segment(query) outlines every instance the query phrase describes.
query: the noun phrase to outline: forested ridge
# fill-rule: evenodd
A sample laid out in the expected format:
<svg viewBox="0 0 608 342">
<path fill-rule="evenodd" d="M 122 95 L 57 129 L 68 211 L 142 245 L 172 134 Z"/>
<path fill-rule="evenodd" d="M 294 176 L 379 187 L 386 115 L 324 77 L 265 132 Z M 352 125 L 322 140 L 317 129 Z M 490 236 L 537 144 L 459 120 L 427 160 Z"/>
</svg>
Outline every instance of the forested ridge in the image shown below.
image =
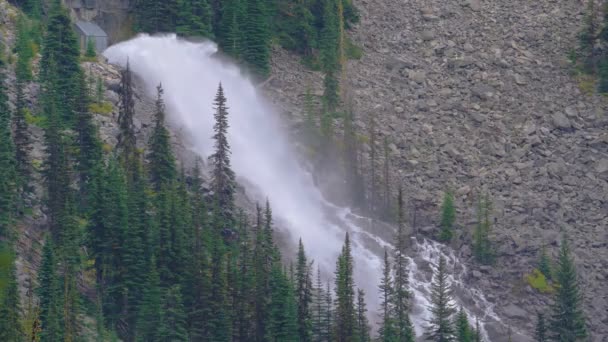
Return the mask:
<svg viewBox="0 0 608 342">
<path fill-rule="evenodd" d="M 214 101 L 214 152 L 206 162 L 211 166 L 210 182 L 203 182 L 199 161 L 193 170 L 180 169 L 171 148 L 169 132 L 166 127 L 162 85 L 158 85 L 152 132 L 144 150 L 138 148 L 134 125 L 134 78 L 128 65 L 121 73 L 118 144 L 109 150 L 102 144 L 93 116 L 97 106 L 103 106 L 103 84 L 89 76 L 81 66 L 81 60 L 94 57 L 90 50 L 82 57 L 68 12 L 58 0 L 53 0 L 45 16 L 38 0 L 19 1 L 26 15 L 19 18 L 16 46 L 3 49 L 0 61 L 0 341 L 282 341 L 414 341 L 415 333 L 410 319 L 412 296 L 408 277 L 406 224 L 402 190 L 396 199 L 394 250 L 385 250 L 382 280 L 378 279 L 378 292 L 381 302 L 379 322 L 369 322 L 364 292 L 353 281 L 353 249 L 347 232 L 333 275 L 322 274 L 300 241 L 296 256 L 282 256 L 274 239 L 272 203 L 258 205 L 254 213 L 247 213 L 235 205 L 236 182 L 230 159 L 230 143 L 226 134 L 230 120 L 230 100 L 239 94 L 226 94 L 219 83 Z M 141 1 L 137 24 L 141 31 L 201 35 L 217 39 L 223 50 L 251 65 L 262 74 L 267 74 L 271 30 L 284 46 L 311 57 L 317 53 L 325 75 L 324 108 L 333 112 L 338 106 L 339 41 L 340 30 L 356 20 L 356 11 L 349 2 L 278 3 L 268 7 L 266 2 L 251 0 L 219 3 L 200 1 Z M 588 337 L 574 265 L 566 236 L 555 264 L 543 249 L 532 284 L 540 280 L 555 299 L 553 307 L 539 309 L 536 341 L 582 341 Z M 26 195 L 31 191 L 34 172 L 43 175 L 47 224 L 40 268 L 25 301 L 20 297 L 15 262 L 15 245 L 18 224 L 27 211 Z M 435 269 L 430 320 L 424 336 L 429 341 L 482 341 L 479 324 L 461 308 L 455 308 L 443 258 Z M 472 243 L 476 261 L 491 266 L 495 257 L 490 236 L 491 200 L 481 194 L 477 210 L 479 218 Z M 41 166 L 31 164 L 27 126 L 34 124 L 44 129 L 45 159 Z M 452 193 L 446 192 L 442 206 L 440 240 L 449 243 L 454 233 L 455 212 Z M 22 88 L 31 81 L 41 85 L 37 109 L 27 107 Z M 16 81 L 11 85 L 4 80 L 13 67 Z M 8 87 L 16 94 L 13 107 L 9 105 Z M 372 324 L 379 332 L 371 336 Z M 270 30 L 271 21 L 278 29 Z"/>
</svg>

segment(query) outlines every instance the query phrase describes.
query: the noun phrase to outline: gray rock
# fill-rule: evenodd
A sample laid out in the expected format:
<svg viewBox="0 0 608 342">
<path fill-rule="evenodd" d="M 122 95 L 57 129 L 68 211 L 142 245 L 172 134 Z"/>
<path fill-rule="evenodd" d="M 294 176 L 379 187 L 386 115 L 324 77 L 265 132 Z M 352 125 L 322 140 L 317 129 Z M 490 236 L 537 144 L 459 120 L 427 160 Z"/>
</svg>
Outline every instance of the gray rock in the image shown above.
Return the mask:
<svg viewBox="0 0 608 342">
<path fill-rule="evenodd" d="M 595 166 L 595 171 L 599 174 L 601 174 L 608 173 L 608 158 L 605 158 L 598 161 Z"/>
<path fill-rule="evenodd" d="M 526 311 L 521 308 L 520 307 L 513 304 L 509 304 L 503 308 L 503 311 L 505 316 L 510 318 L 521 319 L 526 319 L 530 316 L 529 315 Z"/>
<path fill-rule="evenodd" d="M 420 36 L 423 41 L 430 41 L 434 39 L 435 37 L 435 35 L 433 31 L 429 30 L 425 30 L 421 32 Z"/>
<path fill-rule="evenodd" d="M 481 4 L 480 0 L 466 0 L 464 4 L 464 5 L 469 7 L 474 11 L 479 11 L 481 8 Z"/>
<path fill-rule="evenodd" d="M 474 96 L 479 98 L 483 100 L 487 100 L 493 97 L 495 93 L 495 89 L 492 87 L 488 85 L 482 84 L 477 84 L 471 88 L 471 94 Z"/>
<path fill-rule="evenodd" d="M 420 71 L 410 70 L 408 73 L 408 78 L 416 82 L 417 83 L 422 83 L 424 82 L 426 78 L 426 74 L 424 71 Z"/>
<path fill-rule="evenodd" d="M 570 121 L 566 116 L 566 115 L 561 112 L 557 112 L 553 114 L 552 119 L 552 123 L 555 129 L 568 130 L 572 128 L 572 125 Z"/>
</svg>

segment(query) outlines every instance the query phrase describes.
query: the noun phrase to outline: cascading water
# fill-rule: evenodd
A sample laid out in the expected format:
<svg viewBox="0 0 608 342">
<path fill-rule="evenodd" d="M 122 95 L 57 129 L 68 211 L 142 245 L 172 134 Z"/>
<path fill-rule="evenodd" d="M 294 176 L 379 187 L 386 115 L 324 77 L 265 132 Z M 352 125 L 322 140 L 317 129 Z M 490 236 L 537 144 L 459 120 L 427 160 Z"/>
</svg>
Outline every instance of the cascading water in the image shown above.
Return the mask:
<svg viewBox="0 0 608 342">
<path fill-rule="evenodd" d="M 133 71 L 142 78 L 151 94 L 160 82 L 164 87 L 169 121 L 189 134 L 193 141 L 192 149 L 205 159 L 212 152 L 213 100 L 218 84 L 222 82 L 228 102 L 230 127 L 227 134 L 231 145 L 233 168 L 238 177 L 243 179 L 250 197 L 257 193 L 268 198 L 283 227 L 287 230 L 294 245 L 301 237 L 308 253 L 326 276 L 331 277 L 346 231 L 351 232 L 356 284 L 366 291 L 368 307 L 372 310 L 378 308 L 378 286 L 381 275 L 382 261 L 380 255 L 383 248 L 390 247 L 390 243 L 375 235 L 369 230 L 370 220 L 327 202 L 315 185 L 311 176 L 298 162 L 287 135 L 277 115 L 237 66 L 215 57 L 216 45 L 210 42 L 190 42 L 178 39 L 173 35 L 154 37 L 142 35 L 134 39 L 111 47 L 104 53 L 111 63 L 125 65 L 128 59 Z M 462 289 L 459 293 L 459 301 L 474 306 L 476 313 L 486 315 L 480 319 L 499 320 L 481 293 L 464 286 L 463 277 L 466 271 L 460 264 L 454 254 L 445 252 L 437 244 L 424 240 L 415 242 L 410 264 L 411 272 L 411 285 L 414 296 L 413 320 L 419 336 L 428 318 L 430 276 L 440 254 L 446 256 L 450 265 L 456 265 L 452 281 Z M 376 315 L 371 314 L 372 323 L 377 321 Z"/>
</svg>

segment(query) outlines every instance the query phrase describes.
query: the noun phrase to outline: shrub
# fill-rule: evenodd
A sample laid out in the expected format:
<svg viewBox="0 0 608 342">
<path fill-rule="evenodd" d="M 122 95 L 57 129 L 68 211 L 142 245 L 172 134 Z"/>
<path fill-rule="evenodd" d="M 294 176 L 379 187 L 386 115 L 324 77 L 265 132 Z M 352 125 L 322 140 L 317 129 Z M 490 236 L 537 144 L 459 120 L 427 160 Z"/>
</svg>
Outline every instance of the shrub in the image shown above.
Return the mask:
<svg viewBox="0 0 608 342">
<path fill-rule="evenodd" d="M 552 293 L 556 290 L 547 280 L 544 274 L 538 270 L 536 267 L 531 273 L 525 276 L 526 282 L 534 289 L 542 293 Z"/>
<path fill-rule="evenodd" d="M 90 104 L 89 109 L 92 113 L 106 115 L 108 115 L 112 113 L 113 107 L 111 103 L 107 102 L 103 102 L 101 103 L 94 103 Z"/>
</svg>

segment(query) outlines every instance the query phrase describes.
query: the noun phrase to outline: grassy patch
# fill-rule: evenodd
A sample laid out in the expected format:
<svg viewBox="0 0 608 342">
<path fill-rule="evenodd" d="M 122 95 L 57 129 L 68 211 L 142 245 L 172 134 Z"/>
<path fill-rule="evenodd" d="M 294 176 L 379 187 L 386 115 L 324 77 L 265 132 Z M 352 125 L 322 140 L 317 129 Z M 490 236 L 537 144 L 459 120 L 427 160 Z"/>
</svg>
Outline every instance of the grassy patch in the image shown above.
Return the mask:
<svg viewBox="0 0 608 342">
<path fill-rule="evenodd" d="M 89 109 L 92 113 L 104 115 L 108 115 L 112 113 L 113 107 L 111 103 L 107 102 L 103 102 L 101 103 L 92 103 L 89 107 Z"/>
<path fill-rule="evenodd" d="M 547 280 L 544 274 L 541 273 L 538 269 L 534 269 L 531 273 L 525 276 L 525 279 L 528 285 L 529 285 L 536 290 L 541 293 L 554 293 L 555 289 Z"/>
<path fill-rule="evenodd" d="M 28 125 L 31 125 L 42 128 L 46 127 L 46 123 L 47 123 L 46 117 L 42 116 L 34 115 L 30 110 L 26 109 L 24 109 L 24 114 L 25 120 Z"/>
<path fill-rule="evenodd" d="M 583 94 L 588 95 L 592 95 L 596 92 L 597 86 L 597 82 L 596 78 L 591 75 L 583 74 L 579 74 L 577 77 L 577 83 L 579 88 Z"/>
<path fill-rule="evenodd" d="M 98 62 L 98 57 L 96 56 L 82 56 L 81 58 L 81 62 Z"/>
<path fill-rule="evenodd" d="M 102 150 L 106 153 L 110 153 L 112 150 L 113 149 L 111 145 L 106 143 L 105 142 L 102 146 Z"/>
<path fill-rule="evenodd" d="M 349 39 L 346 42 L 345 51 L 347 58 L 350 59 L 358 60 L 362 58 L 363 54 L 363 52 L 362 48 L 357 45 Z"/>
</svg>

